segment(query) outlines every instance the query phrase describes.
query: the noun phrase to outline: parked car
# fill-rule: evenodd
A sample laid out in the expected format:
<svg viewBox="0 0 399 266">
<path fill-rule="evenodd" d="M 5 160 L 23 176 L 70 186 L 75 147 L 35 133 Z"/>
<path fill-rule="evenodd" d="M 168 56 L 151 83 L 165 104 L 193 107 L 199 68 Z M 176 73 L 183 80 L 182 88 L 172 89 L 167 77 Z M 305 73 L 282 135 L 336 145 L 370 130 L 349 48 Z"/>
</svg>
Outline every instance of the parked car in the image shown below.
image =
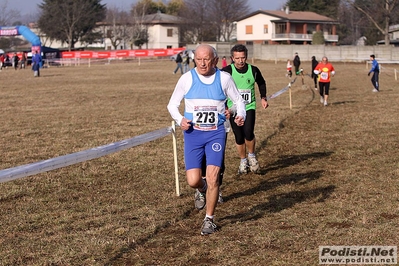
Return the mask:
<svg viewBox="0 0 399 266">
<path fill-rule="evenodd" d="M 187 49 L 182 51 L 183 53 L 183 55 L 188 53 L 189 56 L 191 60 L 194 60 L 194 52 L 195 50 L 188 49 L 187 51 Z M 177 54 L 171 56 L 170 59 L 170 60 L 175 61 L 178 53 L 175 53 Z"/>
</svg>

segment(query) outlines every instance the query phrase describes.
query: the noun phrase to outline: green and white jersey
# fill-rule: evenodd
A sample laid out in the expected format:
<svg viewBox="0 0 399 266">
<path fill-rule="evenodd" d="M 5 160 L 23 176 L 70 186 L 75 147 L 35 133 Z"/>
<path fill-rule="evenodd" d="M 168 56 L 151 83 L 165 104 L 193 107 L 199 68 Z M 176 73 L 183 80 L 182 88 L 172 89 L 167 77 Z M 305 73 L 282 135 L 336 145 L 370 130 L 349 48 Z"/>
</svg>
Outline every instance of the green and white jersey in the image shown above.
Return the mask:
<svg viewBox="0 0 399 266">
<path fill-rule="evenodd" d="M 249 63 L 247 72 L 243 73 L 239 73 L 233 64 L 231 65 L 232 71 L 232 76 L 239 91 L 246 105 L 246 110 L 256 109 L 255 86 L 255 79 L 252 71 L 252 67 Z M 233 105 L 232 101 L 228 98 L 228 108 L 231 108 Z"/>
</svg>

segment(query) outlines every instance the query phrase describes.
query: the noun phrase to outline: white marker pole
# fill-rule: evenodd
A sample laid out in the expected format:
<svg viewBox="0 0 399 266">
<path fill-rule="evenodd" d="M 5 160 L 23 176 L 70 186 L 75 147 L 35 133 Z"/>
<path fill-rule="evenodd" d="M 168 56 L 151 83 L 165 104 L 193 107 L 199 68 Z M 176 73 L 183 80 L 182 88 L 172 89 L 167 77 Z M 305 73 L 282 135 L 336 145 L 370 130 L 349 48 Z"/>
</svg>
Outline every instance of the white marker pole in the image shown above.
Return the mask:
<svg viewBox="0 0 399 266">
<path fill-rule="evenodd" d="M 174 157 L 175 175 L 176 193 L 177 196 L 180 196 L 179 182 L 178 169 L 177 149 L 176 132 L 176 130 L 175 121 L 172 121 L 172 129 L 173 147 Z"/>
<path fill-rule="evenodd" d="M 289 85 L 289 97 L 290 105 L 290 109 L 292 109 L 292 99 L 291 86 L 291 82 Z"/>
</svg>

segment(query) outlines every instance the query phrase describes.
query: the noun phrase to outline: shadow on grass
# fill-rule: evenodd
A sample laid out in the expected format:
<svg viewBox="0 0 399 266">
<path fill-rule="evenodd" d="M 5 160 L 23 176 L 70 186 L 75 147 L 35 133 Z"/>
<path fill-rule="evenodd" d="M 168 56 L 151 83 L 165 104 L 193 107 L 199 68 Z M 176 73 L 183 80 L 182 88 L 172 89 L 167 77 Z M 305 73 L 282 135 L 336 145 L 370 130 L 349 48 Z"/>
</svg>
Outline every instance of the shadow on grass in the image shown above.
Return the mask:
<svg viewBox="0 0 399 266">
<path fill-rule="evenodd" d="M 299 173 L 287 175 L 282 176 L 271 181 L 267 180 L 261 182 L 257 185 L 251 188 L 223 197 L 224 201 L 226 202 L 230 200 L 236 199 L 241 197 L 253 195 L 262 191 L 266 191 L 275 189 L 277 187 L 289 184 L 293 184 L 297 183 L 302 185 L 308 183 L 321 177 L 324 171 L 314 171 L 316 172 L 303 173 Z"/>
<path fill-rule="evenodd" d="M 153 232 L 143 237 L 132 243 L 130 243 L 126 246 L 120 249 L 116 255 L 108 260 L 104 265 L 110 266 L 113 265 L 118 264 L 117 262 L 124 257 L 125 254 L 129 254 L 133 251 L 147 243 L 150 240 L 171 226 L 173 225 L 170 221 L 166 221 L 156 227 Z M 180 217 L 176 217 L 180 220 L 186 219 L 187 217 L 191 216 L 196 212 L 198 212 L 193 208 L 191 206 L 191 208 L 184 211 Z M 124 260 L 124 264 L 122 265 L 136 265 L 136 263 L 135 262 L 131 262 Z"/>
<path fill-rule="evenodd" d="M 279 160 L 270 165 L 266 168 L 260 170 L 260 175 L 264 175 L 268 172 L 279 169 L 288 167 L 293 166 L 302 162 L 306 161 L 310 159 L 321 159 L 325 157 L 331 156 L 333 152 L 314 152 L 314 153 L 299 155 L 280 156 Z"/>
<path fill-rule="evenodd" d="M 312 199 L 317 199 L 318 202 L 323 201 L 328 197 L 335 188 L 335 186 L 331 186 L 321 187 L 309 190 L 297 190 L 282 194 L 272 195 L 265 199 L 263 203 L 259 204 L 245 212 L 225 217 L 220 220 L 231 220 L 231 223 L 242 221 L 258 219 L 262 217 L 267 213 L 272 212 L 278 212 L 285 209 L 293 207 L 296 204 Z M 224 202 L 246 196 L 250 196 L 263 191 L 268 191 L 284 185 L 295 184 L 303 185 L 318 179 L 323 176 L 324 171 L 312 171 L 314 172 L 302 173 L 296 173 L 285 175 L 272 179 L 262 181 L 257 185 L 250 188 L 224 197 Z M 281 156 L 276 162 L 261 170 L 261 174 L 275 170 L 292 166 L 311 159 L 321 159 L 329 156 L 334 152 L 317 152 L 308 154 L 300 155 Z"/>
<path fill-rule="evenodd" d="M 257 140 L 257 144 L 256 151 L 254 152 L 258 153 L 261 150 L 266 148 L 267 145 L 269 140 L 271 139 L 281 131 L 285 126 L 284 127 L 284 122 L 292 116 L 298 113 L 303 109 L 309 106 L 313 102 L 316 97 L 316 94 L 314 90 L 310 88 L 310 85 L 308 89 L 307 89 L 311 94 L 311 99 L 306 103 L 304 107 L 303 107 L 298 110 L 280 121 L 276 130 L 261 141 Z"/>
<path fill-rule="evenodd" d="M 312 199 L 317 199 L 318 202 L 323 201 L 331 194 L 336 186 L 327 186 L 310 190 L 298 191 L 298 190 L 270 196 L 261 203 L 244 212 L 236 213 L 233 215 L 219 218 L 218 221 L 228 221 L 228 223 L 234 223 L 238 221 L 245 221 L 258 219 L 262 218 L 265 214 L 272 212 L 277 212 L 292 207 L 296 204 Z M 255 186 L 246 190 L 223 197 L 225 201 L 253 195 L 262 191 L 267 191 L 286 184 L 296 183 L 302 185 L 313 181 L 319 178 L 323 175 L 323 171 L 317 171 L 308 173 L 287 175 L 271 180 L 266 180 Z M 117 254 L 104 265 L 113 265 L 126 254 L 130 253 L 164 231 L 173 225 L 170 221 L 166 221 L 156 227 L 153 232 L 141 238 L 119 250 Z M 281 166 L 288 167 L 288 166 L 313 157 L 319 158 L 330 155 L 332 153 L 315 153 L 307 155 L 291 156 L 284 157 L 276 162 L 273 167 Z M 198 212 L 191 205 L 186 208 L 176 220 L 182 220 L 187 219 Z M 222 225 L 219 225 L 219 229 L 222 229 Z"/>
<path fill-rule="evenodd" d="M 357 103 L 357 101 L 356 101 L 342 101 L 338 102 L 334 102 L 330 104 L 337 105 L 352 104 Z"/>
<path fill-rule="evenodd" d="M 307 201 L 312 199 L 318 202 L 322 202 L 329 197 L 332 192 L 334 191 L 335 187 L 333 184 L 328 186 L 315 188 L 316 189 L 302 190 L 296 190 L 285 193 L 278 194 L 272 195 L 265 199 L 263 203 L 257 205 L 252 207 L 244 212 L 238 213 L 221 218 L 218 220 L 227 220 L 232 224 L 240 221 L 240 222 L 252 220 L 256 220 L 262 218 L 265 214 L 279 212 L 285 209 L 291 208 L 297 204 Z M 248 193 L 249 191 L 244 192 Z"/>
<path fill-rule="evenodd" d="M 219 220 L 231 220 L 231 223 L 236 222 L 232 220 L 247 220 L 261 218 L 266 212 L 276 212 L 284 209 L 289 208 L 298 203 L 322 194 L 322 200 L 328 197 L 335 187 L 331 186 L 330 187 L 320 188 L 308 191 L 295 191 L 279 196 L 274 195 L 264 202 L 253 209 L 243 214 L 238 214 L 218 219 Z M 253 188 L 234 194 L 224 197 L 225 201 L 253 194 L 260 191 L 266 191 L 275 187 L 294 182 L 303 184 L 322 177 L 322 171 L 318 171 L 313 173 L 301 174 L 294 174 L 280 178 L 274 181 L 265 181 Z M 161 233 L 172 225 L 171 222 L 167 221 L 157 226 L 151 234 L 143 237 L 123 248 L 112 258 L 104 265 L 113 265 L 126 254 L 130 253 L 140 246 L 142 246 L 152 238 Z M 269 171 L 283 167 L 288 167 L 311 158 L 320 158 L 328 156 L 333 153 L 328 152 L 326 153 L 316 153 L 301 155 L 290 156 L 281 158 L 270 167 L 266 169 L 262 170 L 260 174 L 264 174 Z M 280 121 L 278 129 L 268 136 L 258 144 L 257 150 L 265 148 L 269 140 L 280 132 L 284 127 L 284 122 L 288 117 Z M 177 220 L 183 220 L 188 218 L 198 211 L 189 205 L 187 208 Z M 308 107 L 315 98 L 315 93 L 309 86 L 309 90 L 312 94 L 312 98 L 306 105 Z M 290 116 L 300 112 L 297 111 Z M 222 229 L 221 224 L 218 229 Z"/>
</svg>

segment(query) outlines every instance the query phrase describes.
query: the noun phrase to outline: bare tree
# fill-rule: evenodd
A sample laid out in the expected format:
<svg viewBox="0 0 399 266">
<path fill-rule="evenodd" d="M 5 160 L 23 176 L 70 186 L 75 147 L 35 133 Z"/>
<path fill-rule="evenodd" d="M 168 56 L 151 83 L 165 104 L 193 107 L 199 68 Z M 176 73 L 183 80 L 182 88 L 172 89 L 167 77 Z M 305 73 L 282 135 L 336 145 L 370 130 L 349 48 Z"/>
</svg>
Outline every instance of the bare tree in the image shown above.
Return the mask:
<svg viewBox="0 0 399 266">
<path fill-rule="evenodd" d="M 397 12 L 397 9 L 399 5 L 399 0 L 370 1 L 345 0 L 356 9 L 364 14 L 383 35 L 384 35 L 385 45 L 390 45 L 389 32 L 389 27 L 391 22 L 393 18 Z M 377 19 L 381 17 L 381 20 Z"/>
<path fill-rule="evenodd" d="M 366 27 L 365 23 L 369 23 L 362 13 L 356 11 L 353 6 L 343 3 L 341 3 L 338 10 L 338 15 L 337 19 L 340 23 L 337 28 L 337 31 L 339 35 L 339 43 L 342 45 L 356 45 L 358 38 L 364 35 L 363 27 Z"/>
<path fill-rule="evenodd" d="M 105 26 L 106 30 L 104 36 L 110 39 L 112 45 L 116 50 L 128 37 L 128 29 L 130 22 L 129 23 L 130 16 L 126 11 L 122 11 L 115 7 L 107 9 L 106 22 Z"/>
<path fill-rule="evenodd" d="M 215 27 L 213 7 L 213 0 L 186 0 L 184 9 L 181 16 L 185 20 L 180 29 L 185 42 L 196 43 L 206 41 L 216 41 L 217 37 L 217 28 Z"/>
<path fill-rule="evenodd" d="M 235 29 L 235 21 L 244 15 L 249 13 L 248 0 L 186 0 L 182 9 L 179 13 L 179 16 L 183 18 L 184 22 L 180 28 L 183 42 L 196 43 L 206 41 L 231 41 L 233 33 Z"/>
<path fill-rule="evenodd" d="M 231 41 L 231 37 L 233 32 L 235 28 L 235 24 L 234 22 L 244 14 L 248 14 L 249 12 L 248 0 L 212 0 L 213 12 L 211 17 L 214 25 L 217 30 L 217 41 Z"/>
<path fill-rule="evenodd" d="M 2 0 L 2 2 L 0 5 L 0 25 L 5 26 L 9 26 L 13 23 L 15 19 L 20 17 L 20 12 L 17 10 L 8 8 L 8 0 Z"/>
<path fill-rule="evenodd" d="M 104 19 L 106 12 L 105 5 L 102 5 L 100 0 L 44 0 L 39 6 L 43 13 L 39 19 L 38 24 L 42 31 L 51 38 L 59 40 L 68 43 L 69 49 L 70 51 L 74 47 L 75 43 L 79 41 L 89 43 L 100 37 L 97 33 L 93 31 L 96 26 L 96 23 Z"/>
<path fill-rule="evenodd" d="M 14 9 L 10 9 L 8 6 L 8 2 L 7 0 L 3 1 L 0 4 L 0 26 L 11 26 L 16 24 L 16 18 L 17 20 L 20 16 L 20 12 Z M 8 36 L 4 38 L 0 38 L 0 47 L 6 49 L 12 49 L 17 46 L 26 43 L 23 40 L 13 36 Z"/>
<path fill-rule="evenodd" d="M 148 5 L 150 5 L 152 1 L 142 1 L 132 6 L 131 15 L 131 24 L 128 30 L 127 40 L 130 44 L 131 48 L 134 46 L 141 48 L 143 44 L 148 43 L 148 28 L 145 22 L 145 17 L 149 9 Z"/>
</svg>

